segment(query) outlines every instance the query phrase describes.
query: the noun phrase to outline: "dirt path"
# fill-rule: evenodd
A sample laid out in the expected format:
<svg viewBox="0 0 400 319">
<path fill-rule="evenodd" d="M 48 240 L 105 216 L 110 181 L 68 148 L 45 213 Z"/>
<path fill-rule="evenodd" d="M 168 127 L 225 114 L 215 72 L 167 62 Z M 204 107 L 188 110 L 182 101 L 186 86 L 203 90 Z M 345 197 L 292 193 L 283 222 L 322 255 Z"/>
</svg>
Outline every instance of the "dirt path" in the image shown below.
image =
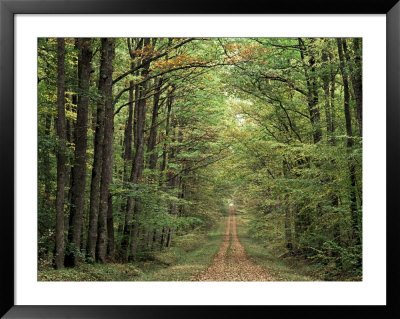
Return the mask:
<svg viewBox="0 0 400 319">
<path fill-rule="evenodd" d="M 246 253 L 244 248 L 238 238 L 236 228 L 236 215 L 233 206 L 229 206 L 229 217 L 227 217 L 227 222 L 225 235 L 218 252 L 214 259 L 213 264 L 208 269 L 197 276 L 196 281 L 273 281 L 273 278 L 266 272 L 264 268 L 254 263 Z"/>
</svg>

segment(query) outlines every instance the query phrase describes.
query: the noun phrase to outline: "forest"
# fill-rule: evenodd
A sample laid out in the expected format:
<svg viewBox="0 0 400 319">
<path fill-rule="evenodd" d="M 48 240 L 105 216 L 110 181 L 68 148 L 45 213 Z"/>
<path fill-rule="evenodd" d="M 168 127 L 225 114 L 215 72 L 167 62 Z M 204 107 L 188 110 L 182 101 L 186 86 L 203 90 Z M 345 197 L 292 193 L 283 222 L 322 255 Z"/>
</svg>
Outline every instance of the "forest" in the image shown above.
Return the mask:
<svg viewBox="0 0 400 319">
<path fill-rule="evenodd" d="M 362 281 L 362 38 L 39 38 L 37 43 L 38 133 L 38 281 L 174 281 Z"/>
</svg>

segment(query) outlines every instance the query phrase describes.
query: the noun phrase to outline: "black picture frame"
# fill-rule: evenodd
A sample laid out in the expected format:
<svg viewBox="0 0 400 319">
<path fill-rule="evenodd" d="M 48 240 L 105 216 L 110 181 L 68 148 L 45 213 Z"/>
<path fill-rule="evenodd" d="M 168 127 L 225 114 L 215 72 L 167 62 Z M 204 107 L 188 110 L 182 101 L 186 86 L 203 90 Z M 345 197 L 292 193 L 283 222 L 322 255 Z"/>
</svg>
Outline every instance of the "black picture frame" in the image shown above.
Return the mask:
<svg viewBox="0 0 400 319">
<path fill-rule="evenodd" d="M 240 4 L 205 0 L 194 2 L 179 0 L 84 0 L 80 1 L 72 0 L 0 0 L 0 182 L 1 187 L 0 196 L 1 229 L 0 234 L 1 251 L 0 276 L 0 315 L 8 318 L 200 318 L 256 315 L 256 311 L 271 318 L 292 315 L 298 317 L 311 317 L 315 316 L 353 318 L 370 315 L 374 318 L 400 318 L 398 288 L 399 278 L 396 274 L 396 257 L 398 257 L 399 227 L 397 192 L 397 183 L 400 178 L 398 164 L 400 160 L 399 146 L 400 128 L 400 62 L 400 0 L 352 0 L 339 0 L 273 1 L 256 2 L 252 0 Z M 387 200 L 386 204 L 387 230 L 387 306 L 219 306 L 179 306 L 179 299 L 175 306 L 16 306 L 14 302 L 15 289 L 14 282 L 14 159 L 14 14 L 119 14 L 123 13 L 148 14 L 271 14 L 385 14 L 387 19 L 386 39 L 387 43 L 387 116 L 386 120 L 387 172 Z"/>
</svg>

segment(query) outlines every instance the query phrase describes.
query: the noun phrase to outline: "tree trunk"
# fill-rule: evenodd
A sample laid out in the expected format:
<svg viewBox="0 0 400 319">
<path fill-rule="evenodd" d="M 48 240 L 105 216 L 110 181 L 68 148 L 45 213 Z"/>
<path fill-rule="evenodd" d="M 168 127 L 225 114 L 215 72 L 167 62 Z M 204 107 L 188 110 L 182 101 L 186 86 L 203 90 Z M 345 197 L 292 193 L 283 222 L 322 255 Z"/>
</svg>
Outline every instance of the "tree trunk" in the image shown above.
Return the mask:
<svg viewBox="0 0 400 319">
<path fill-rule="evenodd" d="M 331 103 L 330 105 L 331 100 L 330 87 L 330 78 L 331 80 L 330 72 L 329 67 L 330 69 L 330 64 L 326 63 L 328 62 L 328 54 L 325 52 L 323 52 L 322 57 L 322 61 L 324 64 L 324 68 L 322 77 L 324 94 L 325 102 L 325 113 L 326 123 L 327 139 L 332 146 L 333 142 L 333 133 L 332 128 L 333 128 L 332 124 Z"/>
<path fill-rule="evenodd" d="M 162 78 L 160 78 L 155 80 L 156 90 L 156 91 L 153 98 L 153 105 L 152 118 L 147 148 L 147 152 L 151 153 L 149 159 L 149 168 L 151 169 L 155 169 L 157 164 L 158 154 L 158 153 L 154 151 L 155 145 L 156 145 L 157 129 L 157 121 L 159 109 L 159 100 L 161 92 L 162 80 Z"/>
<path fill-rule="evenodd" d="M 174 87 L 170 87 L 172 88 L 168 90 L 167 103 L 166 125 L 165 130 L 165 135 L 163 147 L 162 160 L 160 167 L 161 174 L 160 185 L 162 185 L 164 180 L 163 175 L 166 168 L 167 162 L 167 145 L 168 139 L 170 132 L 171 110 L 172 110 L 173 98 Z M 166 241 L 166 230 L 163 226 L 160 238 L 160 248 L 162 249 L 163 245 L 168 243 L 168 241 Z"/>
<path fill-rule="evenodd" d="M 153 226 L 154 225 L 150 224 L 147 229 L 147 248 L 150 249 L 152 248 L 153 239 L 154 233 Z"/>
<path fill-rule="evenodd" d="M 353 137 L 351 119 L 351 115 L 349 106 L 349 102 L 350 98 L 349 91 L 348 77 L 346 68 L 343 56 L 343 51 L 342 40 L 341 38 L 337 38 L 337 42 L 340 62 L 340 68 L 343 80 L 344 94 L 344 109 L 345 119 L 347 138 L 347 147 L 351 148 L 353 145 Z"/>
<path fill-rule="evenodd" d="M 158 233 L 157 229 L 154 229 L 153 233 L 153 237 L 151 245 L 151 250 L 153 250 L 154 246 L 155 242 L 156 243 L 158 235 Z"/>
<path fill-rule="evenodd" d="M 80 51 L 78 61 L 78 81 L 79 90 L 77 110 L 77 121 L 75 131 L 75 161 L 73 173 L 73 180 L 71 200 L 70 223 L 69 227 L 68 238 L 70 247 L 65 257 L 65 266 L 75 266 L 79 260 L 79 253 L 83 213 L 85 204 L 86 167 L 87 132 L 89 92 L 92 53 L 91 48 L 90 39 L 84 38 L 82 39 L 77 39 L 77 45 Z"/>
<path fill-rule="evenodd" d="M 162 230 L 160 240 L 160 249 L 162 249 L 164 245 L 165 239 L 165 227 L 162 227 Z"/>
<path fill-rule="evenodd" d="M 129 248 L 130 240 L 132 229 L 132 222 L 133 204 L 134 204 L 133 200 L 133 196 L 128 195 L 127 203 L 125 207 L 126 211 L 125 217 L 125 221 L 123 229 L 123 234 L 121 242 L 121 251 L 124 259 L 127 261 L 129 256 Z M 137 121 L 138 103 L 140 95 L 140 87 L 137 85 L 135 85 L 135 102 L 133 122 L 134 140 L 134 146 L 136 151 L 137 141 Z M 134 172 L 133 173 L 134 168 L 133 163 L 131 163 L 132 167 L 131 168 L 131 173 L 128 181 L 130 183 L 128 188 L 132 187 Z M 129 144 L 130 152 L 130 162 L 132 159 L 132 150 L 131 146 L 132 140 L 132 136 Z M 132 95 L 130 95 L 130 101 L 133 101 L 133 95 L 133 91 L 129 91 Z M 127 152 L 124 153 L 127 154 Z"/>
<path fill-rule="evenodd" d="M 337 38 L 338 51 L 339 55 L 340 63 L 340 68 L 342 75 L 343 79 L 344 93 L 344 110 L 346 126 L 347 140 L 347 147 L 350 153 L 351 149 L 353 146 L 353 139 L 351 119 L 351 115 L 349 107 L 349 90 L 348 77 L 343 55 L 343 43 L 341 38 Z M 355 166 L 348 153 L 349 159 L 348 158 L 349 175 L 351 184 L 350 189 L 350 202 L 351 218 L 353 233 L 353 237 L 356 241 L 356 245 L 360 243 L 360 236 L 358 218 L 357 210 L 356 189 L 356 185 Z"/>
<path fill-rule="evenodd" d="M 57 129 L 58 141 L 57 164 L 57 182 L 56 205 L 56 238 L 55 249 L 54 264 L 56 269 L 62 268 L 64 263 L 64 201 L 65 193 L 66 171 L 66 134 L 65 111 L 65 42 L 64 38 L 58 38 L 57 41 L 58 69 L 57 90 L 57 103 L 58 107 L 57 116 Z"/>
<path fill-rule="evenodd" d="M 135 154 L 133 162 L 129 181 L 136 191 L 137 189 L 137 185 L 141 178 L 144 166 L 144 136 L 146 112 L 146 105 L 147 83 L 146 79 L 149 71 L 150 63 L 146 63 L 146 59 L 144 59 L 141 74 L 142 78 L 145 79 L 136 89 L 136 97 L 134 115 L 134 140 Z M 126 217 L 124 235 L 123 241 L 121 246 L 122 248 L 125 260 L 128 259 L 129 251 L 128 246 L 130 233 L 132 236 L 132 241 L 131 254 L 132 258 L 135 258 L 139 227 L 138 220 L 140 212 L 140 200 L 129 194 L 126 207 Z M 150 38 L 145 38 L 143 41 L 143 46 L 146 47 L 150 42 Z M 132 228 L 132 219 L 134 219 L 133 224 L 133 231 Z"/>
<path fill-rule="evenodd" d="M 168 229 L 168 233 L 166 247 L 170 247 L 171 245 L 173 233 L 173 229 L 171 228 Z"/>
<path fill-rule="evenodd" d="M 114 140 L 113 136 L 114 116 L 114 107 L 112 91 L 112 83 L 114 48 L 114 38 L 102 38 L 102 56 L 104 60 L 104 84 L 102 93 L 105 103 L 104 131 L 103 146 L 102 172 L 100 188 L 100 204 L 98 222 L 98 234 L 96 252 L 96 260 L 102 263 L 105 263 L 106 253 L 106 241 L 107 221 L 108 203 L 109 187 L 112 181 L 113 157 L 113 144 Z"/>
<path fill-rule="evenodd" d="M 133 81 L 130 81 L 129 94 L 129 99 L 128 118 L 125 129 L 124 136 L 124 153 L 123 157 L 124 161 L 124 183 L 128 178 L 128 172 L 127 174 L 128 169 L 127 168 L 130 163 L 132 159 L 132 135 L 133 131 L 132 127 L 133 121 L 133 116 L 134 86 Z"/>
<path fill-rule="evenodd" d="M 346 40 L 342 38 L 342 45 L 344 54 L 346 59 L 354 92 L 354 96 L 356 103 L 356 114 L 357 122 L 360 134 L 362 137 L 362 87 L 361 66 L 361 59 L 359 50 L 359 39 L 354 39 L 354 47 L 355 51 L 354 67 L 348 52 Z"/>
<path fill-rule="evenodd" d="M 359 125 L 360 135 L 361 137 L 362 135 L 362 58 L 361 60 L 362 53 L 361 42 L 360 38 L 354 38 L 353 42 L 354 46 L 355 56 L 355 69 L 356 67 L 355 74 L 355 80 L 357 88 L 356 98 L 357 98 L 359 102 L 357 105 L 357 116 Z"/>
<path fill-rule="evenodd" d="M 65 219 L 65 231 L 69 230 L 69 226 L 71 223 L 71 217 L 72 189 L 74 175 L 73 168 L 74 154 L 71 154 L 68 158 L 70 164 L 70 168 L 68 174 L 67 173 L 68 183 L 69 187 L 68 188 L 67 200 L 68 206 L 68 213 Z M 72 120 L 67 121 L 67 143 L 75 143 L 74 137 L 75 133 L 76 121 Z M 72 96 L 71 111 L 76 114 L 77 110 L 77 95 L 73 94 Z M 70 125 L 68 125 L 69 121 Z"/>
<path fill-rule="evenodd" d="M 315 59 L 313 55 L 310 56 L 308 65 L 305 60 L 305 56 L 306 48 L 303 40 L 300 38 L 298 38 L 299 43 L 301 59 L 303 63 L 307 86 L 307 96 L 310 119 L 313 129 L 313 140 L 314 144 L 318 143 L 322 137 L 322 133 L 320 123 L 320 114 L 318 106 L 318 88 L 316 76 L 315 71 Z"/>
<path fill-rule="evenodd" d="M 172 106 L 173 100 L 173 89 L 168 92 L 167 103 L 167 110 L 166 121 L 165 134 L 162 157 L 162 161 L 160 165 L 160 170 L 161 172 L 165 171 L 167 159 L 167 141 L 169 136 L 170 124 L 170 119 Z"/>
<path fill-rule="evenodd" d="M 137 189 L 136 184 L 140 183 L 141 181 L 144 165 L 144 131 L 145 127 L 146 105 L 146 101 L 145 97 L 147 92 L 147 81 L 140 90 L 141 94 L 138 106 L 137 131 L 137 142 L 133 170 L 132 169 L 133 174 L 132 183 L 135 184 L 135 188 Z M 132 257 L 135 258 L 137 247 L 138 242 L 139 220 L 140 212 L 141 210 L 140 199 L 135 197 L 134 212 L 133 237 L 132 238 Z M 142 76 L 146 79 L 148 72 L 148 68 L 145 68 L 142 72 Z M 144 42 L 146 43 L 146 39 Z"/>
<path fill-rule="evenodd" d="M 132 144 L 133 122 L 134 118 L 133 115 L 134 91 L 136 87 L 132 81 L 130 81 L 129 94 L 128 119 L 126 123 L 124 132 L 123 153 L 123 179 L 124 187 L 130 187 L 126 184 L 129 180 L 128 169 L 131 165 L 132 159 Z M 128 217 L 129 216 L 125 215 L 125 219 L 120 221 L 118 228 L 118 233 L 122 234 L 120 245 L 121 250 L 125 251 L 129 241 Z M 127 204 L 121 203 L 121 211 L 126 212 L 127 208 Z"/>
<path fill-rule="evenodd" d="M 177 171 L 169 169 L 167 175 L 167 184 L 170 191 L 174 194 L 179 190 L 180 186 L 180 177 Z M 177 127 L 177 121 L 175 117 L 176 116 L 172 116 L 171 122 L 172 126 L 172 137 L 171 142 L 174 143 L 177 141 L 182 142 L 182 135 L 178 127 L 178 134 L 176 135 Z M 175 147 L 170 147 L 168 161 L 168 163 L 174 162 L 175 157 L 179 154 L 179 147 L 173 146 Z M 178 209 L 176 203 L 172 202 L 170 205 L 169 214 L 173 216 L 177 216 Z M 166 247 L 170 247 L 173 235 L 174 229 L 169 227 L 168 233 Z M 176 196 L 178 199 L 181 195 L 177 192 Z M 172 105 L 173 100 L 171 100 Z"/>
<path fill-rule="evenodd" d="M 104 137 L 104 123 L 105 101 L 105 97 L 103 94 L 105 88 L 107 77 L 107 67 L 106 54 L 102 47 L 100 69 L 98 88 L 99 92 L 102 94 L 98 101 L 97 106 L 97 113 L 94 143 L 94 157 L 92 173 L 92 177 L 90 195 L 90 206 L 89 225 L 87 247 L 87 256 L 93 261 L 95 260 L 98 229 L 98 219 L 100 196 L 100 182 L 102 174 L 103 141 Z"/>
<path fill-rule="evenodd" d="M 180 176 L 178 186 L 179 188 L 180 186 L 181 190 L 178 196 L 178 198 L 182 199 L 186 198 L 185 191 L 186 193 L 186 184 L 182 176 Z M 180 205 L 178 213 L 178 216 L 183 216 L 185 212 L 185 207 L 184 205 Z M 184 167 L 183 165 L 182 170 L 185 171 L 185 166 Z M 180 132 L 181 134 L 181 131 Z"/>
</svg>

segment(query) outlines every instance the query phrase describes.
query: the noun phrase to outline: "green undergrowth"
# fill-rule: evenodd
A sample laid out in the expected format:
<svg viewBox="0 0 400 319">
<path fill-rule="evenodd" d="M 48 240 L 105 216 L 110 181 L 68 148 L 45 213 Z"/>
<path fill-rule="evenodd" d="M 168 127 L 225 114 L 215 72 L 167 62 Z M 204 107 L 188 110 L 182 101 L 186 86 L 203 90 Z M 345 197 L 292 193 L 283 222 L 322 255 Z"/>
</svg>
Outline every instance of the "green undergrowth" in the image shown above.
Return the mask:
<svg viewBox="0 0 400 319">
<path fill-rule="evenodd" d="M 212 263 L 221 243 L 225 228 L 225 219 L 221 219 L 213 229 L 206 234 L 194 233 L 179 237 L 175 240 L 170 248 L 153 254 L 154 260 L 141 263 L 140 267 L 143 271 L 141 275 L 134 279 L 138 281 L 190 281 L 199 272 L 204 270 Z"/>
<path fill-rule="evenodd" d="M 240 242 L 242 243 L 247 253 L 252 257 L 254 262 L 264 267 L 274 279 L 276 281 L 317 281 L 322 280 L 319 276 L 316 270 L 306 263 L 306 261 L 295 257 L 279 258 L 275 247 L 266 244 L 257 239 L 248 236 L 248 224 L 251 220 L 244 215 L 239 215 L 237 219 L 237 230 Z"/>
<path fill-rule="evenodd" d="M 54 270 L 48 265 L 44 267 L 39 267 L 38 276 L 38 281 L 190 281 L 197 273 L 206 269 L 211 263 L 220 246 L 225 229 L 225 219 L 221 218 L 209 232 L 195 232 L 182 236 L 177 237 L 172 241 L 172 246 L 161 251 L 154 252 L 150 255 L 148 260 L 139 262 L 123 264 L 114 263 L 104 264 L 82 264 L 74 268 L 67 268 L 60 270 Z"/>
<path fill-rule="evenodd" d="M 38 281 L 132 281 L 141 274 L 141 270 L 135 265 L 130 263 L 126 264 L 118 264 L 113 263 L 109 264 L 82 264 L 74 268 L 66 268 L 59 270 L 50 269 L 38 270 Z"/>
</svg>

